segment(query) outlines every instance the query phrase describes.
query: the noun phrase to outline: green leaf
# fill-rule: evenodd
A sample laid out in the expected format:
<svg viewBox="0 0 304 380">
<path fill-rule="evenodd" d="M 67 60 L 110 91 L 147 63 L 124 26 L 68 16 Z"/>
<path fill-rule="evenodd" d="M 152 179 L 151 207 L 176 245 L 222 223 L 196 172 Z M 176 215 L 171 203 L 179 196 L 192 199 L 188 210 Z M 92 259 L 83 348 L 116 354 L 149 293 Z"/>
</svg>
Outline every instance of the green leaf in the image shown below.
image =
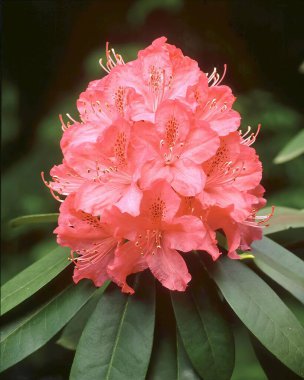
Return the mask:
<svg viewBox="0 0 304 380">
<path fill-rule="evenodd" d="M 147 377 L 147 380 L 154 380 L 173 379 L 177 379 L 177 368 L 176 351 L 174 345 L 175 342 L 172 342 L 168 336 L 167 336 L 162 339 L 155 339 L 153 349 L 149 365 L 149 369 Z"/>
<path fill-rule="evenodd" d="M 292 253 L 267 237 L 263 237 L 263 239 L 252 244 L 252 251 L 255 256 L 255 263 L 262 271 L 297 298 L 300 302 L 304 303 L 304 262 Z"/>
<path fill-rule="evenodd" d="M 302 129 L 292 140 L 288 142 L 288 143 L 279 153 L 274 159 L 274 163 L 279 164 L 284 163 L 293 159 L 304 153 L 304 129 Z"/>
<path fill-rule="evenodd" d="M 6 326 L 2 329 L 0 342 L 1 352 L 1 360 L 0 371 L 2 371 L 18 362 L 38 349 L 54 336 L 75 314 L 88 300 L 96 289 L 91 282 L 83 281 L 78 286 L 72 285 L 67 288 L 58 295 L 41 307 L 27 316 L 16 322 L 15 321 L 10 325 Z"/>
<path fill-rule="evenodd" d="M 304 227 L 304 210 L 299 210 L 291 208 L 283 207 L 275 207 L 274 215 L 270 219 L 268 227 L 264 228 L 263 232 L 265 236 L 266 235 L 282 231 L 287 230 L 291 228 L 300 228 Z M 258 215 L 267 215 L 271 213 L 271 208 L 264 208 L 259 211 Z"/>
<path fill-rule="evenodd" d="M 153 346 L 146 380 L 177 379 L 176 337 L 176 326 L 175 319 L 170 299 L 170 292 L 158 282 L 156 284 L 156 305 L 155 328 Z"/>
<path fill-rule="evenodd" d="M 201 379 L 197 373 L 195 371 L 188 357 L 186 352 L 181 338 L 179 333 L 177 331 L 177 380 L 197 380 Z"/>
<path fill-rule="evenodd" d="M 76 350 L 79 341 L 84 328 L 89 318 L 92 314 L 95 309 L 98 302 L 101 296 L 109 282 L 101 287 L 95 292 L 90 301 L 85 304 L 78 312 L 69 322 L 64 328 L 59 339 L 58 339 L 57 343 L 63 347 L 72 350 Z"/>
<path fill-rule="evenodd" d="M 241 320 L 247 327 L 260 341 L 263 345 L 288 367 L 300 376 L 304 376 L 304 330 L 296 318 L 288 308 L 271 288 L 257 275 L 242 263 L 235 260 L 231 260 L 226 257 L 223 257 L 217 261 L 208 265 L 209 271 L 219 287 L 224 297 Z"/>
<path fill-rule="evenodd" d="M 172 292 L 171 297 L 178 327 L 184 346 L 189 357 L 198 374 L 206 380 L 226 380 L 230 379 L 234 366 L 234 342 L 233 335 L 224 318 L 220 309 L 220 301 L 215 293 L 214 284 L 207 277 L 204 269 L 196 263 L 196 268 L 201 270 L 195 277 L 194 266 L 191 272 L 193 278 L 191 284 L 186 292 Z"/>
<path fill-rule="evenodd" d="M 235 366 L 231 380 L 268 380 L 256 356 L 249 337 L 248 330 L 243 326 L 237 326 L 234 331 L 236 347 L 236 357 Z"/>
<path fill-rule="evenodd" d="M 152 346 L 154 326 L 155 308 L 154 279 L 146 273 L 136 276 L 135 287 L 136 293 L 132 296 L 123 294 L 119 288 L 114 284 L 107 289 L 89 320 L 80 339 L 72 367 L 70 379 L 74 380 L 79 379 L 83 380 L 102 379 L 112 380 L 125 378 L 138 380 L 145 379 L 146 372 L 148 367 Z"/>
<path fill-rule="evenodd" d="M 22 225 L 29 224 L 38 223 L 36 224 L 43 223 L 57 222 L 59 214 L 57 213 L 48 213 L 46 214 L 36 214 L 23 216 L 12 219 L 9 223 L 10 227 L 18 227 Z"/>
<path fill-rule="evenodd" d="M 250 340 L 256 356 L 261 366 L 262 367 L 267 379 L 273 379 L 300 380 L 300 377 L 283 364 L 273 355 L 256 339 L 254 335 L 250 334 Z M 243 377 L 241 380 L 245 379 Z M 257 379 L 260 380 L 260 378 Z"/>
<path fill-rule="evenodd" d="M 59 247 L 54 250 L 21 272 L 2 286 L 1 289 L 1 316 L 31 296 L 49 282 L 70 264 L 67 258 L 68 254 L 68 250 L 65 248 Z"/>
</svg>

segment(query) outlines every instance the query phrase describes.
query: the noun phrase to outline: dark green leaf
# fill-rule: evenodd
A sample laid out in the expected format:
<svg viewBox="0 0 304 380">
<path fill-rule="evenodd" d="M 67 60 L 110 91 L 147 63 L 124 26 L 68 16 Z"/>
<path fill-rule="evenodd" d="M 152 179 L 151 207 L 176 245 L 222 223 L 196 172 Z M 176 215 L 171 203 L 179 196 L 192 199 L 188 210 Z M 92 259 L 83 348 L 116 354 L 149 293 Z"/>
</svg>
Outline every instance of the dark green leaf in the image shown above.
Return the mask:
<svg viewBox="0 0 304 380">
<path fill-rule="evenodd" d="M 218 298 L 215 294 L 214 284 L 206 278 L 206 272 L 201 266 L 197 277 L 193 276 L 191 284 L 186 292 L 172 292 L 171 295 L 178 328 L 187 353 L 193 365 L 198 373 L 206 380 L 221 380 L 230 379 L 234 366 L 234 344 L 233 335 L 222 315 Z M 194 274 L 192 269 L 191 273 Z"/>
<path fill-rule="evenodd" d="M 304 130 L 302 129 L 292 140 L 288 142 L 288 143 L 279 153 L 274 159 L 274 163 L 279 164 L 284 163 L 293 159 L 304 153 Z"/>
<path fill-rule="evenodd" d="M 304 304 L 304 262 L 285 248 L 266 237 L 264 237 L 261 241 L 257 241 L 252 244 L 252 252 L 255 256 L 255 264 L 265 273 L 271 278 L 287 290 Z"/>
<path fill-rule="evenodd" d="M 94 294 L 90 300 L 90 301 L 85 304 L 78 312 L 69 322 L 65 327 L 62 332 L 60 337 L 57 343 L 63 347 L 72 350 L 76 350 L 79 341 L 84 328 L 89 318 L 92 314 L 95 309 L 98 302 L 108 283 L 108 281 L 104 286 L 100 287 Z"/>
<path fill-rule="evenodd" d="M 292 313 L 271 288 L 257 275 L 242 263 L 237 261 L 223 257 L 214 263 L 208 265 L 209 270 L 220 289 L 224 297 L 241 320 L 256 337 L 260 340 L 263 345 L 288 367 L 300 376 L 304 376 L 304 330 L 298 321 Z"/>
<path fill-rule="evenodd" d="M 88 300 L 96 289 L 91 282 L 83 281 L 78 286 L 72 285 L 70 286 L 50 301 L 29 315 L 22 318 L 21 320 L 3 328 L 1 334 L 1 371 L 2 371 L 18 362 L 38 349 L 55 335 L 75 314 Z"/>
<path fill-rule="evenodd" d="M 12 219 L 8 224 L 12 227 L 16 227 L 27 224 L 40 223 L 44 223 L 57 222 L 59 214 L 57 213 L 48 213 L 46 214 L 36 214 L 23 216 Z"/>
<path fill-rule="evenodd" d="M 1 289 L 1 316 L 31 296 L 49 282 L 71 263 L 67 260 L 68 250 L 65 248 L 59 247 L 54 250 L 21 272 L 2 286 Z"/>
<path fill-rule="evenodd" d="M 291 228 L 299 228 L 304 227 L 304 210 L 300 210 L 284 207 L 275 207 L 274 215 L 270 219 L 268 227 L 264 228 L 263 232 L 265 236 L 266 235 L 282 231 L 287 230 Z M 271 213 L 271 208 L 264 208 L 259 211 L 258 215 L 267 215 Z"/>
<path fill-rule="evenodd" d="M 154 343 L 153 349 L 149 366 L 149 371 L 147 376 L 147 380 L 177 379 L 177 366 L 176 351 L 174 345 L 175 342 L 171 341 L 168 336 L 167 336 L 162 339 L 157 339 Z"/>
<path fill-rule="evenodd" d="M 264 347 L 251 333 L 250 338 L 254 351 L 259 362 L 264 371 L 267 376 L 267 379 L 273 379 L 300 380 L 301 378 L 284 365 Z"/>
<path fill-rule="evenodd" d="M 231 380 L 268 380 L 256 356 L 254 351 L 248 334 L 248 330 L 243 326 L 238 326 L 234 332 L 235 337 L 236 353 L 235 367 L 233 373 Z"/>
<path fill-rule="evenodd" d="M 126 295 L 114 284 L 107 289 L 89 320 L 79 341 L 71 372 L 71 380 L 79 379 L 83 380 L 102 379 L 144 379 L 148 366 L 152 347 L 155 312 L 154 280 L 144 272 L 136 277 L 135 289 L 136 293 L 131 296 Z"/>
<path fill-rule="evenodd" d="M 197 380 L 201 379 L 194 369 L 191 362 L 190 361 L 185 350 L 182 340 L 178 332 L 177 333 L 177 380 Z"/>
<path fill-rule="evenodd" d="M 156 283 L 156 312 L 155 331 L 152 352 L 147 375 L 147 380 L 177 379 L 177 363 L 176 340 L 176 325 L 170 298 L 169 291 L 159 283 Z"/>
</svg>

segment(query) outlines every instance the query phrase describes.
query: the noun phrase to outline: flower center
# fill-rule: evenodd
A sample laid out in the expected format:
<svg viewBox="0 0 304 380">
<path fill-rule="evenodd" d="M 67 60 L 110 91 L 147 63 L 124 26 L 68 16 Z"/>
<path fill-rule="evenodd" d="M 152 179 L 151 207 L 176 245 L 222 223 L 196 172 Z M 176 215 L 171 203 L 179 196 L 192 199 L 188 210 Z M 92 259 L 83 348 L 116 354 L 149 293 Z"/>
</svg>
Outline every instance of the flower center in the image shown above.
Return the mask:
<svg viewBox="0 0 304 380">
<path fill-rule="evenodd" d="M 157 253 L 157 249 L 160 249 L 161 247 L 162 232 L 157 229 L 153 229 L 155 230 L 146 230 L 146 234 L 144 236 L 141 234 L 138 235 L 136 240 L 135 245 L 138 249 L 140 254 L 143 255 L 150 254 L 154 255 Z"/>
<path fill-rule="evenodd" d="M 226 144 L 222 143 L 215 156 L 211 159 L 207 161 L 205 165 L 205 169 L 207 176 L 207 181 L 206 186 L 214 185 L 213 186 L 226 184 L 227 183 L 231 183 L 235 181 L 237 177 L 241 174 L 241 172 L 246 170 L 243 162 L 242 167 L 233 167 L 233 163 L 230 159 L 229 151 Z"/>
<path fill-rule="evenodd" d="M 120 86 L 116 89 L 116 90 L 114 94 L 114 103 L 117 110 L 121 116 L 124 116 L 124 100 L 126 91 L 124 87 Z"/>
<path fill-rule="evenodd" d="M 151 220 L 152 218 L 152 222 L 159 222 L 165 217 L 166 211 L 166 206 L 165 201 L 164 201 L 159 197 L 156 198 L 156 199 L 149 208 L 150 214 Z"/>
<path fill-rule="evenodd" d="M 179 126 L 177 120 L 173 115 L 167 122 L 166 124 L 166 128 L 165 135 L 166 141 L 169 147 L 173 147 L 175 144 L 178 138 L 179 134 Z"/>
<path fill-rule="evenodd" d="M 118 164 L 116 165 L 123 166 L 125 165 L 127 160 L 126 155 L 126 149 L 127 141 L 126 134 L 123 132 L 119 132 L 117 135 L 116 140 L 113 147 L 115 159 L 117 163 Z"/>
</svg>

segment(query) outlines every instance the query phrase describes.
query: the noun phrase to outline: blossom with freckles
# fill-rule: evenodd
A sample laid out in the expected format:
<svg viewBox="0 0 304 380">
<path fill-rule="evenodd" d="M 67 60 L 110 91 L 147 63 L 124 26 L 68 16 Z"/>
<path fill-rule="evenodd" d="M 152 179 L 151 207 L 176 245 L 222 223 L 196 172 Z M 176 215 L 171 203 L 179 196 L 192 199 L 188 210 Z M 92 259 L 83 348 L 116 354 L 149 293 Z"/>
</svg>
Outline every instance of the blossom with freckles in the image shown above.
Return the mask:
<svg viewBox="0 0 304 380">
<path fill-rule="evenodd" d="M 217 260 L 222 253 L 217 241 L 217 230 L 226 235 L 228 256 L 233 259 L 239 258 L 238 249 L 249 250 L 251 242 L 262 237 L 262 227 L 266 225 L 271 215 L 257 217 L 257 211 L 265 205 L 264 189 L 260 184 L 262 176 L 262 165 L 252 145 L 256 139 L 261 126 L 254 134 L 249 127 L 246 133 L 239 132 L 240 114 L 232 108 L 236 98 L 229 87 L 223 84 L 226 69 L 221 77 L 215 68 L 210 75 L 201 71 L 196 61 L 184 55 L 181 50 L 167 43 L 164 36 L 139 52 L 137 59 L 127 62 L 106 44 L 106 62 L 99 61 L 107 76 L 90 82 L 86 90 L 81 93 L 77 102 L 80 122 L 68 115 L 69 120 L 66 124 L 60 116 L 63 132 L 60 144 L 63 156 L 62 162 L 51 169 L 51 181 L 43 179 L 56 199 L 62 202 L 56 233 L 58 243 L 71 249 L 71 258 L 75 265 L 73 278 L 76 283 L 84 278 L 91 279 L 98 287 L 110 278 L 126 293 L 134 293 L 126 278 L 131 274 L 148 269 L 167 289 L 184 292 L 191 279 L 184 257 L 193 250 Z"/>
</svg>

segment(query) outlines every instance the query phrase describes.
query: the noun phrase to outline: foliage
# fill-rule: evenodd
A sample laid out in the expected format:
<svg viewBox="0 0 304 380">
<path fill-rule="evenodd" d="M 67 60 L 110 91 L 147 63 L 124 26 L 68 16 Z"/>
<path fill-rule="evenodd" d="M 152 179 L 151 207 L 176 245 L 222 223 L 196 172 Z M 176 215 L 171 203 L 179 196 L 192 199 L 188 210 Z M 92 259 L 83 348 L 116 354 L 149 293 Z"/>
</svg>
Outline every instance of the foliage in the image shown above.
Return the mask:
<svg viewBox="0 0 304 380">
<path fill-rule="evenodd" d="M 259 269 L 303 303 L 304 276 L 303 263 L 299 258 L 265 236 L 262 240 L 253 244 L 252 252 L 255 256 L 252 266 L 245 262 L 237 262 L 224 257 L 213 263 L 201 253 L 190 253 L 187 258 L 193 279 L 186 293 L 171 292 L 173 310 L 169 303 L 169 297 L 165 299 L 167 311 L 172 323 L 170 334 L 163 335 L 161 324 L 154 322 L 155 312 L 155 299 L 154 280 L 147 272 L 137 275 L 133 280 L 136 292 L 134 296 L 125 295 L 113 284 L 96 290 L 90 282 L 85 280 L 76 286 L 70 285 L 46 302 L 36 307 L 25 316 L 5 320 L 1 336 L 2 370 L 8 368 L 32 353 L 48 341 L 66 324 L 58 343 L 76 352 L 71 372 L 71 379 L 93 379 L 97 378 L 120 379 L 125 375 L 138 379 L 163 379 L 171 365 L 177 379 L 231 379 L 235 367 L 234 344 L 235 337 L 234 324 L 240 325 L 236 315 L 244 325 L 272 354 L 300 377 L 304 377 L 304 329 L 288 307 L 259 275 Z M 2 314 L 11 313 L 10 309 L 21 306 L 27 298 L 31 298 L 44 285 L 55 277 L 67 264 L 61 247 L 44 257 L 2 286 Z M 289 228 L 285 220 L 276 220 L 276 230 Z M 165 367 L 160 367 L 160 352 L 162 357 L 169 356 Z M 156 287 L 156 300 L 161 300 L 163 291 Z M 290 216 L 296 217 L 297 211 L 288 210 Z M 29 219 L 18 219 L 26 224 Z M 155 317 L 159 319 L 159 309 Z M 30 220 L 34 223 L 35 215 Z"/>
</svg>

